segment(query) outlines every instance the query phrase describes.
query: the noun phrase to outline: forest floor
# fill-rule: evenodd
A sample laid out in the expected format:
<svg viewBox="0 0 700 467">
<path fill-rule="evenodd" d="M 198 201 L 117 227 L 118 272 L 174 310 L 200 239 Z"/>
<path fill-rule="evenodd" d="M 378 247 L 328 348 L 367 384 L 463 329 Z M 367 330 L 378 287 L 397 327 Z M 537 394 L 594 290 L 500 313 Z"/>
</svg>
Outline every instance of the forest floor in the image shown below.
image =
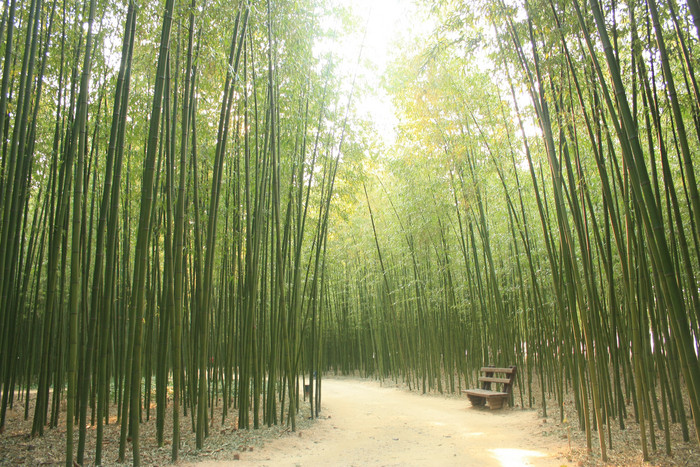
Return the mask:
<svg viewBox="0 0 700 467">
<path fill-rule="evenodd" d="M 522 409 L 519 394 L 515 398 L 515 406 L 491 412 L 488 408 L 473 408 L 463 395 L 421 394 L 388 381 L 382 383 L 354 378 L 336 378 L 323 380 L 322 414 L 315 424 L 294 434 L 269 441 L 259 450 L 238 453 L 223 460 L 199 462 L 195 467 L 298 466 L 417 466 L 431 465 L 450 466 L 621 466 L 700 466 L 700 452 L 692 432 L 690 442 L 683 442 L 678 423 L 672 426 L 673 457 L 664 454 L 662 433 L 657 429 L 658 450 L 644 463 L 640 446 L 638 425 L 630 419 L 626 430 L 620 430 L 617 425 L 611 429 L 612 448 L 608 445 L 608 463 L 601 462 L 596 436 L 594 432 L 592 454 L 587 453 L 585 433 L 577 429 L 573 401 L 566 401 L 564 423 L 559 422 L 559 411 L 553 400 L 549 400 L 550 418 L 543 418 L 540 409 Z"/>
<path fill-rule="evenodd" d="M 51 429 L 45 427 L 44 436 L 31 438 L 32 418 L 34 413 L 35 391 L 31 391 L 28 421 L 24 419 L 24 400 L 15 400 L 14 407 L 8 409 L 4 432 L 0 432 L 0 466 L 39 466 L 44 467 L 65 465 L 66 429 L 65 425 L 66 403 L 65 398 L 61 403 L 58 427 Z M 239 430 L 237 417 L 231 415 L 222 422 L 220 401 L 214 409 L 208 436 L 202 450 L 196 450 L 195 437 L 192 426 L 191 411 L 180 417 L 181 444 L 178 465 L 191 465 L 202 460 L 223 459 L 233 459 L 237 452 L 249 453 L 262 447 L 266 442 L 293 433 L 287 425 L 273 425 L 255 430 Z M 168 407 L 165 422 L 163 447 L 158 447 L 156 440 L 156 410 L 153 402 L 149 418 L 144 409 L 140 426 L 141 464 L 145 466 L 156 466 L 171 465 L 172 433 L 172 409 Z M 131 442 L 127 445 L 125 463 L 117 463 L 120 440 L 120 426 L 116 420 L 117 407 L 114 403 L 110 408 L 110 423 L 104 426 L 103 466 L 132 465 Z M 88 421 L 84 465 L 94 465 L 96 428 L 90 424 L 88 411 Z M 297 417 L 297 430 L 305 430 L 315 422 L 307 419 L 309 409 L 306 403 L 306 411 Z M 76 453 L 78 442 L 78 428 L 74 432 L 74 453 Z"/>
<path fill-rule="evenodd" d="M 261 466 L 408 466 L 412 465 L 547 466 L 643 466 L 700 466 L 700 452 L 692 432 L 690 442 L 683 442 L 678 423 L 672 426 L 673 457 L 664 455 L 662 433 L 657 431 L 658 450 L 647 463 L 642 462 L 638 425 L 630 418 L 626 430 L 612 429 L 612 449 L 608 450 L 609 464 L 600 463 L 596 432 L 593 437 L 593 454 L 587 455 L 585 433 L 577 429 L 573 404 L 567 404 L 565 423 L 559 423 L 559 409 L 550 401 L 548 418 L 543 418 L 540 409 L 521 409 L 519 393 L 515 398 L 515 406 L 496 411 L 472 407 L 463 395 L 421 394 L 389 381 L 381 383 L 357 378 L 331 378 L 323 380 L 322 414 L 316 421 L 308 420 L 309 406 L 305 402 L 297 420 L 297 431 L 293 433 L 287 426 L 238 431 L 235 417 L 230 417 L 222 424 L 218 406 L 204 449 L 196 451 L 189 416 L 181 418 L 182 447 L 179 465 L 188 467 Z M 16 401 L 14 409 L 9 410 L 5 431 L 0 436 L 0 465 L 63 465 L 65 444 L 65 407 L 58 428 L 47 430 L 42 438 L 30 438 L 32 405 L 28 422 L 23 420 L 23 401 Z M 149 420 L 141 424 L 142 465 L 168 465 L 170 460 L 171 414 L 166 417 L 165 446 L 159 449 L 155 442 L 155 409 Z M 115 465 L 119 440 L 119 426 L 113 416 L 105 430 L 104 465 Z M 88 429 L 85 465 L 94 464 L 94 427 Z M 127 463 L 131 462 L 131 452 L 127 449 Z"/>
<path fill-rule="evenodd" d="M 510 408 L 494 411 L 484 408 L 472 408 L 466 398 L 426 395 L 371 381 L 350 379 L 325 379 L 322 384 L 322 416 L 314 425 L 295 436 L 285 437 L 272 441 L 259 450 L 240 454 L 238 461 L 201 462 L 197 467 L 246 466 L 326 466 L 423 466 L 427 465 L 456 466 L 474 465 L 485 466 L 507 466 L 530 465 L 555 466 L 567 465 L 568 443 L 557 436 L 541 436 L 543 426 L 535 411 Z"/>
</svg>

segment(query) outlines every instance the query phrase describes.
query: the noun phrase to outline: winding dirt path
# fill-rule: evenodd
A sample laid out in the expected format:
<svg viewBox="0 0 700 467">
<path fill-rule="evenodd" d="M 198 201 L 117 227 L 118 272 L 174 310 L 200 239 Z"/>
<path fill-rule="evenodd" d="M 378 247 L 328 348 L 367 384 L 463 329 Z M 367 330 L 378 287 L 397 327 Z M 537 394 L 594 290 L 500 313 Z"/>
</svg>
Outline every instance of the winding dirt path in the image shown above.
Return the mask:
<svg viewBox="0 0 700 467">
<path fill-rule="evenodd" d="M 564 454 L 569 450 L 566 440 L 541 436 L 542 426 L 534 410 L 506 409 L 492 412 L 487 409 L 473 409 L 466 399 L 418 394 L 395 388 L 383 387 L 376 382 L 350 379 L 330 379 L 323 382 L 322 417 L 308 430 L 269 442 L 260 450 L 240 454 L 240 460 L 198 464 L 202 467 L 241 466 L 506 466 L 532 465 L 559 466 L 567 464 Z"/>
</svg>

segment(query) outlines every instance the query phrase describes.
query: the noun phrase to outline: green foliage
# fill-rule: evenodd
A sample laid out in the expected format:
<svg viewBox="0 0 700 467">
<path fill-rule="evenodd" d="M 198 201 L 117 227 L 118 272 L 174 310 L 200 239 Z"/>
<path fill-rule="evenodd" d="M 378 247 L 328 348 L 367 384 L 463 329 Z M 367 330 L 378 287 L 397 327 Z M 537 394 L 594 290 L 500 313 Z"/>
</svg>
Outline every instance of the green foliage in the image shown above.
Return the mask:
<svg viewBox="0 0 700 467">
<path fill-rule="evenodd" d="M 329 239 L 329 260 L 331 290 L 337 290 L 330 305 L 325 354 L 329 367 L 345 372 L 354 368 L 381 377 L 395 377 L 425 389 L 454 390 L 471 382 L 476 370 L 485 363 L 525 367 L 520 384 L 522 404 L 536 402 L 530 382 L 538 377 L 543 392 L 556 394 L 561 409 L 565 385 L 573 389 L 582 427 L 592 447 L 592 419 L 600 434 L 616 420 L 623 428 L 627 418 L 627 395 L 635 394 L 635 417 L 640 422 L 645 457 L 649 440 L 655 445 L 651 411 L 664 430 L 669 453 L 669 422 L 675 415 L 687 437 L 686 411 L 695 412 L 697 355 L 688 341 L 698 335 L 698 233 L 695 200 L 698 128 L 693 116 L 699 105 L 693 72 L 698 58 L 691 54 L 697 35 L 691 24 L 673 20 L 674 14 L 694 18 L 693 5 L 672 5 L 661 14 L 656 30 L 645 1 L 609 4 L 602 22 L 590 13 L 576 14 L 575 3 L 546 1 L 492 2 L 429 2 L 430 13 L 438 25 L 430 39 L 419 37 L 404 43 L 385 79 L 401 121 L 395 146 L 364 164 L 365 203 L 361 188 Z M 683 372 L 691 406 L 683 404 L 673 374 Z M 621 103 L 605 103 L 612 91 L 632 109 L 628 118 Z M 601 455 L 606 458 L 605 436 L 599 436 Z M 663 56 L 659 35 L 668 45 L 668 59 Z M 612 40 L 606 56 L 603 30 Z M 685 84 L 671 94 L 671 80 Z M 336 343 L 352 351 L 339 353 Z M 665 394 L 659 401 L 657 383 Z M 683 134 L 691 126 L 693 137 Z M 638 137 L 639 149 L 630 145 Z"/>
<path fill-rule="evenodd" d="M 484 364 L 519 365 L 519 403 L 531 406 L 555 395 L 562 418 L 564 394 L 571 389 L 590 449 L 594 435 L 628 423 L 631 399 L 645 457 L 662 425 L 668 453 L 671 420 L 677 420 L 689 440 L 688 416 L 700 408 L 700 375 L 694 343 L 700 333 L 698 262 L 700 255 L 700 202 L 695 175 L 700 151 L 700 93 L 695 74 L 700 13 L 695 2 L 645 0 L 609 3 L 547 0 L 424 1 L 414 10 L 436 28 L 426 35 L 403 29 L 382 80 L 398 115 L 394 142 L 363 108 L 368 95 L 383 99 L 366 77 L 377 70 L 366 56 L 350 66 L 337 44 L 362 34 L 366 18 L 337 2 L 285 0 L 270 2 L 94 2 L 93 46 L 86 50 L 88 2 L 4 1 L 0 45 L 0 112 L 0 342 L 1 426 L 19 388 L 38 388 L 33 434 L 58 424 L 62 397 L 71 400 L 68 428 L 79 419 L 78 462 L 93 460 L 84 452 L 89 387 L 97 388 L 97 463 L 101 462 L 101 432 L 112 399 L 118 401 L 123 461 L 130 432 L 137 464 L 141 405 L 150 405 L 154 374 L 159 444 L 163 444 L 168 389 L 174 389 L 173 414 L 189 413 L 201 448 L 220 396 L 222 419 L 236 415 L 241 428 L 293 421 L 300 408 L 299 382 L 319 382 L 325 370 L 401 379 L 422 390 L 455 391 L 475 384 L 476 370 Z M 320 385 L 315 386 L 309 412 L 318 416 Z M 173 460 L 178 456 L 180 433 L 173 430 Z M 126 15 L 134 10 L 133 47 Z M 610 446 L 599 436 L 602 459 Z M 75 451 L 68 436 L 67 462 Z M 536 379 L 543 394 L 532 391 Z"/>
</svg>

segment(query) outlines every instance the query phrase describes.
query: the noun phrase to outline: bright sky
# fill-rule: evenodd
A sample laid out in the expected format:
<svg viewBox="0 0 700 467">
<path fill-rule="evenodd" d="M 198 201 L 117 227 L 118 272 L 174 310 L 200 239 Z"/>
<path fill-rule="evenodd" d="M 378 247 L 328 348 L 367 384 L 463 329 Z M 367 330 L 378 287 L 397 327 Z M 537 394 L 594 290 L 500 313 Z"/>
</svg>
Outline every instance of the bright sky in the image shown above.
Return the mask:
<svg viewBox="0 0 700 467">
<path fill-rule="evenodd" d="M 339 64 L 340 73 L 349 80 L 348 87 L 352 81 L 352 77 L 357 74 L 356 90 L 353 99 L 359 112 L 373 121 L 384 142 L 390 144 L 395 141 L 397 120 L 395 114 L 395 110 L 390 98 L 382 86 L 382 78 L 394 54 L 393 50 L 408 33 L 415 32 L 428 32 L 431 26 L 418 14 L 418 9 L 413 0 L 331 0 L 331 4 L 351 11 L 358 18 L 357 27 L 346 36 L 338 38 L 336 43 L 319 45 L 321 49 L 331 48 L 335 53 L 339 54 L 343 63 Z M 361 59 L 358 66 L 358 58 L 361 49 Z"/>
</svg>

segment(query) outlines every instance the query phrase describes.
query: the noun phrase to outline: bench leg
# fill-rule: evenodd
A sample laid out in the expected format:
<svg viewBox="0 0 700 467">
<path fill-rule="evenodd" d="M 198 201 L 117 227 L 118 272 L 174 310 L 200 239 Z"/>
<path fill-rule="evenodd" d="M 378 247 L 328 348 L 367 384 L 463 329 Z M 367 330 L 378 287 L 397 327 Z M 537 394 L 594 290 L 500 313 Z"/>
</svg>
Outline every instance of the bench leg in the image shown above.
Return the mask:
<svg viewBox="0 0 700 467">
<path fill-rule="evenodd" d="M 505 399 L 500 397 L 493 397 L 489 399 L 488 403 L 491 410 L 501 409 L 503 406 Z"/>
<path fill-rule="evenodd" d="M 472 405 L 473 406 L 477 407 L 482 406 L 484 406 L 486 401 L 485 398 L 477 396 L 469 395 L 468 396 L 468 397 Z"/>
</svg>

